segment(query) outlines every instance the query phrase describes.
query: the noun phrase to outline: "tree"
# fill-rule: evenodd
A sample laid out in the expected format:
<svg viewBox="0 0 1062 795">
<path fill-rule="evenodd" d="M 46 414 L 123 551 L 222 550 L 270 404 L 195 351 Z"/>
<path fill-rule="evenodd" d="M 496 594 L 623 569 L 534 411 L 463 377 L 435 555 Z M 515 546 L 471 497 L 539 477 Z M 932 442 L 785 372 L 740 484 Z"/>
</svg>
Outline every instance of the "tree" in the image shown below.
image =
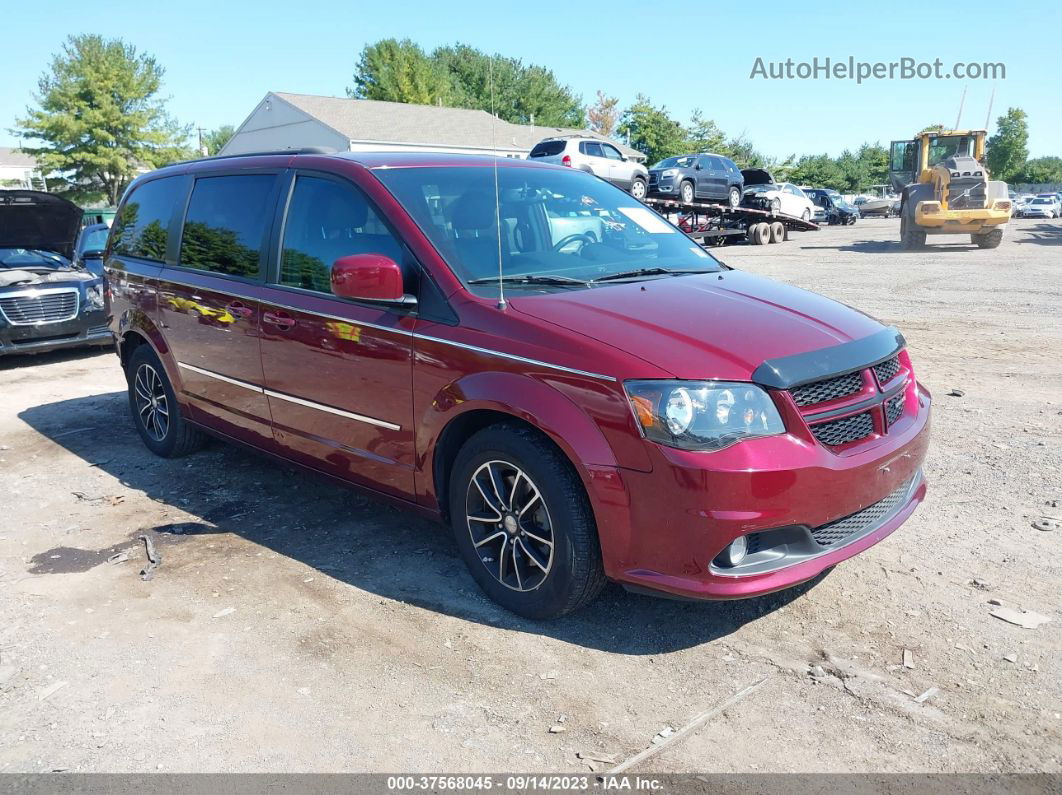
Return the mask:
<svg viewBox="0 0 1062 795">
<path fill-rule="evenodd" d="M 618 98 L 607 96 L 603 91 L 598 90 L 596 103 L 586 110 L 590 129 L 606 137 L 611 136 L 616 130 L 619 118 Z"/>
<path fill-rule="evenodd" d="M 647 155 L 648 163 L 654 163 L 671 156 L 685 152 L 687 148 L 688 134 L 681 124 L 669 116 L 665 107 L 654 107 L 646 96 L 639 94 L 633 104 L 623 112 L 618 131 L 620 135 L 628 138 L 629 145 Z"/>
<path fill-rule="evenodd" d="M 139 168 L 153 168 L 191 155 L 186 143 L 190 129 L 178 125 L 166 112 L 163 99 L 158 96 L 165 70 L 154 58 L 119 39 L 109 39 L 94 34 L 70 36 L 38 82 L 37 108 L 27 108 L 27 117 L 17 120 L 14 133 L 23 138 L 41 141 L 41 146 L 23 146 L 24 151 L 36 158 L 51 187 L 77 201 L 103 200 L 114 205 Z"/>
<path fill-rule="evenodd" d="M 1013 182 L 1032 185 L 1041 184 L 1062 183 L 1062 157 L 1048 156 L 1028 160 L 1019 174 L 1013 177 Z"/>
<path fill-rule="evenodd" d="M 790 175 L 790 181 L 799 184 L 839 190 L 846 190 L 845 175 L 841 167 L 827 155 L 805 155 L 798 160 Z"/>
<path fill-rule="evenodd" d="M 722 130 L 717 126 L 713 120 L 704 118 L 702 111 L 698 109 L 693 111 L 688 128 L 688 136 L 687 147 L 690 152 L 706 152 L 721 153 L 725 146 L 725 136 Z"/>
<path fill-rule="evenodd" d="M 206 149 L 206 154 L 211 155 L 216 155 L 232 137 L 235 131 L 234 125 L 223 125 L 202 135 L 202 144 Z"/>
<path fill-rule="evenodd" d="M 1027 143 L 1028 139 L 1027 114 L 1019 108 L 1009 108 L 1005 114 L 997 119 L 997 133 L 988 139 L 986 147 L 986 164 L 991 175 L 995 180 L 1011 181 L 1024 168 L 1028 155 Z"/>
<path fill-rule="evenodd" d="M 454 97 L 451 83 L 444 71 L 416 44 L 408 39 L 400 41 L 390 38 L 368 45 L 363 49 L 354 74 L 354 87 L 346 89 L 348 96 L 366 99 L 430 105 L 451 105 Z"/>
<path fill-rule="evenodd" d="M 494 112 L 500 119 L 519 124 L 534 124 L 538 126 L 581 127 L 586 123 L 582 101 L 567 87 L 560 84 L 550 70 L 534 65 L 524 65 L 519 59 L 509 58 L 496 54 L 492 56 L 468 45 L 457 44 L 436 49 L 430 56 L 438 69 L 450 79 L 455 106 L 475 108 Z"/>
</svg>

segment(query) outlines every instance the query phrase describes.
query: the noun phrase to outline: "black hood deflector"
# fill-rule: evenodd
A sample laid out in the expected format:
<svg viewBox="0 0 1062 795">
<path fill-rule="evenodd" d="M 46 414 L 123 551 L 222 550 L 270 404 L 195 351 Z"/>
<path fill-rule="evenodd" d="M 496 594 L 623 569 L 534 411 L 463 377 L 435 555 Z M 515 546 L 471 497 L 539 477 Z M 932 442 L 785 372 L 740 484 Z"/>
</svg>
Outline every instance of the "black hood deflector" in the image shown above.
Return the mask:
<svg viewBox="0 0 1062 795">
<path fill-rule="evenodd" d="M 80 227 L 83 211 L 73 203 L 59 196 L 39 191 L 21 190 L 0 190 L 0 248 L 14 248 L 37 249 L 55 252 L 69 259 L 73 259 L 76 239 Z"/>
</svg>

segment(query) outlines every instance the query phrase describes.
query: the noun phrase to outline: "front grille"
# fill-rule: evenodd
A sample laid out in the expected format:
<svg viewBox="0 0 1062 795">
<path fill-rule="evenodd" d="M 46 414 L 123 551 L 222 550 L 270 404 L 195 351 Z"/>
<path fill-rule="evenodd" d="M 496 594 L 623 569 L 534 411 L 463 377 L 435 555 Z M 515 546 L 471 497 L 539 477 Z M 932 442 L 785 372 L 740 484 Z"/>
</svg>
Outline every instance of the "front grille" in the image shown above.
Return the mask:
<svg viewBox="0 0 1062 795">
<path fill-rule="evenodd" d="M 829 446 L 837 446 L 862 439 L 872 434 L 874 429 L 872 414 L 868 411 L 862 413 L 811 426 L 811 431 L 818 441 Z"/>
<path fill-rule="evenodd" d="M 896 512 L 903 502 L 909 491 L 914 477 L 882 500 L 862 510 L 843 518 L 811 530 L 812 537 L 821 546 L 829 547 L 882 522 Z"/>
<path fill-rule="evenodd" d="M 855 372 L 844 375 L 807 384 L 793 388 L 790 392 L 797 405 L 802 407 L 816 404 L 848 396 L 859 392 L 863 386 L 861 372 Z"/>
<path fill-rule="evenodd" d="M 13 325 L 33 325 L 66 321 L 75 318 L 78 310 L 79 295 L 77 289 L 60 289 L 4 296 L 0 296 L 0 310 L 8 321 Z"/>
<path fill-rule="evenodd" d="M 894 357 L 873 367 L 874 371 L 879 383 L 879 384 L 884 385 L 893 379 L 899 371 L 900 365 L 898 357 Z"/>
<path fill-rule="evenodd" d="M 889 400 L 885 403 L 885 412 L 887 423 L 890 426 L 896 422 L 902 415 L 904 410 L 905 396 L 902 392 Z"/>
</svg>

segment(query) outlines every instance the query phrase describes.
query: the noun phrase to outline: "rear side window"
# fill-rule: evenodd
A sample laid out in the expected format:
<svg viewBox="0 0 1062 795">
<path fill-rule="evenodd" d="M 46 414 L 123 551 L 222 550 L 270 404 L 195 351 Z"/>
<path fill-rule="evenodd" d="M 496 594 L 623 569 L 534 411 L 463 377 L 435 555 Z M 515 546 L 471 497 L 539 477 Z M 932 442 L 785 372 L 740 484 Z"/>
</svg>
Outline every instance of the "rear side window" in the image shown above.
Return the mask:
<svg viewBox="0 0 1062 795">
<path fill-rule="evenodd" d="M 161 262 L 165 261 L 168 229 L 176 201 L 182 190 L 183 179 L 179 177 L 169 177 L 149 181 L 135 188 L 121 208 L 113 224 L 113 252 L 118 255 L 131 256 Z"/>
<path fill-rule="evenodd" d="M 596 157 L 604 157 L 601 145 L 596 142 L 581 142 L 580 147 L 583 154 Z"/>
<path fill-rule="evenodd" d="M 559 141 L 544 141 L 536 144 L 530 152 L 529 157 L 534 158 L 539 157 L 554 156 L 562 153 L 565 147 L 565 141 L 561 140 Z"/>
<path fill-rule="evenodd" d="M 189 203 L 181 243 L 180 262 L 182 266 L 235 276 L 256 277 L 260 271 L 260 255 L 268 222 L 272 217 L 271 197 L 275 179 L 273 173 L 197 178 Z"/>
<path fill-rule="evenodd" d="M 280 284 L 331 294 L 330 276 L 332 264 L 341 257 L 356 254 L 382 254 L 401 264 L 403 258 L 401 245 L 372 209 L 363 193 L 353 185 L 307 176 L 299 176 L 294 187 L 284 228 L 280 275 Z"/>
</svg>

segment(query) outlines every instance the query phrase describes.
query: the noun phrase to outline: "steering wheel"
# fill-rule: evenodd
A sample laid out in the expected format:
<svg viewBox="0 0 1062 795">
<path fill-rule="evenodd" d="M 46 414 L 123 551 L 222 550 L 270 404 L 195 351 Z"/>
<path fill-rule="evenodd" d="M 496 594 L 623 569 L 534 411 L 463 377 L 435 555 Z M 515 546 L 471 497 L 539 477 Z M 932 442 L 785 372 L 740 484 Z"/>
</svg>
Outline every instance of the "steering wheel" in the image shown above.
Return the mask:
<svg viewBox="0 0 1062 795">
<path fill-rule="evenodd" d="M 559 252 L 572 243 L 578 241 L 582 241 L 583 246 L 588 244 L 597 242 L 595 238 L 591 235 L 586 233 L 574 233 L 566 236 L 553 246 L 552 251 Z"/>
</svg>

